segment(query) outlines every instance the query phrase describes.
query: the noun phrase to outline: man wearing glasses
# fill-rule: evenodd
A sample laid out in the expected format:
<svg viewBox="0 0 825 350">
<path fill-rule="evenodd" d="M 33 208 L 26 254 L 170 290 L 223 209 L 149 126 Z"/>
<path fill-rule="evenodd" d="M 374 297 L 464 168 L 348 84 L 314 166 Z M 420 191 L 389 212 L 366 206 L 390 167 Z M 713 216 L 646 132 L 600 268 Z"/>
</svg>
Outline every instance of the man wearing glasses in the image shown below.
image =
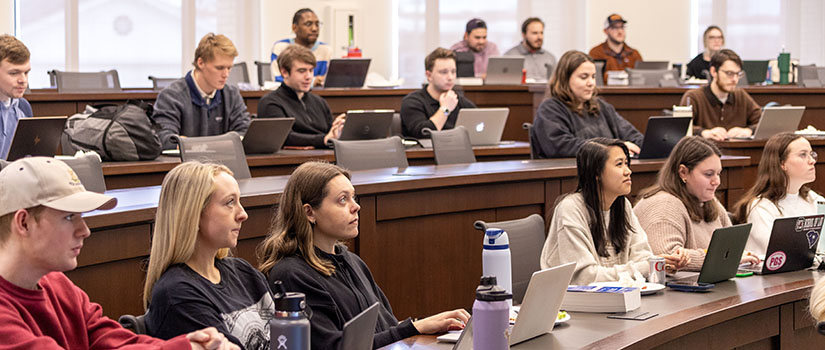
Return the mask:
<svg viewBox="0 0 825 350">
<path fill-rule="evenodd" d="M 314 85 L 318 86 L 322 85 L 328 69 L 329 61 L 332 56 L 332 48 L 328 45 L 318 40 L 321 23 L 316 14 L 310 8 L 302 8 L 293 15 L 292 30 L 295 34 L 295 38 L 284 39 L 276 42 L 273 46 L 271 56 L 271 71 L 276 82 L 283 82 L 283 78 L 280 74 L 280 70 L 277 63 L 277 57 L 288 45 L 297 44 L 306 47 L 312 51 L 316 59 L 316 65 L 314 69 Z"/>
<path fill-rule="evenodd" d="M 604 26 L 604 31 L 607 36 L 606 41 L 590 50 L 589 55 L 596 60 L 605 60 L 605 65 L 604 69 L 606 82 L 606 71 L 620 71 L 626 68 L 634 68 L 636 62 L 644 60 L 638 51 L 630 47 L 625 43 L 626 31 L 625 25 L 627 21 L 617 14 L 612 14 L 606 18 Z"/>
<path fill-rule="evenodd" d="M 680 105 L 685 106 L 689 105 L 693 107 L 693 135 L 700 135 L 705 138 L 720 141 L 730 138 L 751 136 L 759 121 L 761 114 L 760 107 L 747 92 L 737 86 L 739 80 L 744 75 L 742 69 L 742 60 L 733 50 L 723 49 L 711 57 L 709 73 L 712 79 L 707 86 L 687 91 L 682 97 Z"/>
</svg>

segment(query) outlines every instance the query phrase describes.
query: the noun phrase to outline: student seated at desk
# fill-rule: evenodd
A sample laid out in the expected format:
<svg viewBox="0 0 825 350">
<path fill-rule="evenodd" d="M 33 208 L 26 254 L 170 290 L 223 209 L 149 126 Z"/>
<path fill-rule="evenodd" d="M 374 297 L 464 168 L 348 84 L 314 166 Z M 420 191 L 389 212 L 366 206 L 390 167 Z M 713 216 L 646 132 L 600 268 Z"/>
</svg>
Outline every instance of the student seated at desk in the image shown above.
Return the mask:
<svg viewBox="0 0 825 350">
<path fill-rule="evenodd" d="M 296 44 L 305 47 L 313 52 L 317 64 L 314 67 L 314 85 L 321 86 L 327 73 L 329 62 L 332 57 L 333 50 L 331 46 L 319 40 L 319 34 L 321 22 L 313 10 L 306 8 L 302 8 L 294 13 L 292 23 L 292 30 L 295 35 L 295 39 L 289 38 L 280 40 L 274 43 L 271 52 L 271 71 L 275 82 L 283 82 L 283 77 L 280 73 L 280 68 L 278 62 L 278 58 L 284 49 L 291 45 Z"/>
<path fill-rule="evenodd" d="M 724 45 L 724 36 L 721 28 L 715 25 L 711 25 L 704 31 L 703 40 L 705 51 L 699 54 L 686 65 L 686 74 L 688 77 L 692 77 L 700 79 L 709 79 L 710 61 L 712 56 L 721 50 Z"/>
<path fill-rule="evenodd" d="M 430 53 L 425 59 L 425 71 L 428 83 L 426 86 L 405 96 L 402 100 L 400 115 L 402 121 L 403 135 L 418 138 L 430 138 L 422 133 L 424 128 L 435 130 L 442 130 L 454 128 L 460 108 L 477 108 L 474 103 L 454 90 L 456 75 L 456 57 L 453 51 L 439 47 Z"/>
<path fill-rule="evenodd" d="M 376 301 L 380 304 L 373 347 L 377 348 L 414 335 L 440 333 L 452 329 L 460 329 L 469 318 L 469 314 L 463 309 L 453 310 L 415 321 L 407 319 L 399 323 L 393 314 L 389 301 L 375 282 L 367 265 L 356 255 L 348 251 L 346 245 L 339 242 L 356 238 L 358 234 L 358 214 L 360 209 L 347 171 L 337 166 L 326 163 L 311 161 L 301 165 L 291 175 L 283 191 L 271 232 L 258 248 L 258 257 L 261 262 L 260 268 L 268 277 L 269 282 L 282 281 L 286 291 L 305 293 L 307 308 L 312 312 L 311 325 L 311 339 L 312 349 L 337 349 L 342 336 L 344 324 Z"/>
<path fill-rule="evenodd" d="M 280 53 L 277 59 L 283 82 L 277 90 L 267 93 L 260 101 L 258 105 L 258 118 L 276 118 L 291 117 L 295 119 L 292 129 L 285 142 L 285 146 L 309 146 L 317 148 L 329 148 L 332 139 L 339 138 L 345 122 L 346 114 L 341 114 L 333 119 L 328 104 L 323 98 L 311 93 L 313 74 L 313 69 L 316 65 L 316 58 L 309 49 L 299 45 L 291 45 Z"/>
<path fill-rule="evenodd" d="M 614 107 L 597 96 L 595 63 L 591 57 L 580 51 L 570 50 L 562 56 L 548 85 L 548 97 L 539 106 L 534 119 L 531 136 L 531 147 L 538 158 L 551 158 L 574 157 L 582 145 L 589 139 L 599 137 L 621 139 L 631 154 L 637 154 L 641 151 L 639 145 L 643 140 L 643 135 L 631 124 L 617 113 Z"/>
<path fill-rule="evenodd" d="M 753 224 L 746 248 L 759 256 L 765 255 L 775 218 L 817 214 L 817 201 L 825 201 L 825 199 L 805 185 L 816 180 L 815 164 L 818 156 L 807 139 L 791 132 L 785 132 L 773 136 L 766 142 L 758 168 L 758 176 L 754 185 L 734 207 L 734 213 L 738 222 L 749 222 Z"/>
<path fill-rule="evenodd" d="M 564 195 L 556 204 L 547 237 L 541 255 L 540 266 L 544 269 L 575 261 L 577 265 L 570 284 L 586 285 L 593 282 L 619 281 L 619 273 L 625 272 L 633 276 L 636 270 L 647 277 L 649 270 L 648 258 L 653 256 L 645 233 L 632 209 L 630 202 L 625 196 L 630 193 L 631 187 L 629 151 L 623 141 L 612 139 L 598 138 L 586 142 L 580 149 L 576 157 L 578 180 L 578 185 L 575 192 Z M 687 256 L 662 254 L 671 269 L 681 269 L 687 262 Z"/>
<path fill-rule="evenodd" d="M 744 73 L 742 69 L 742 60 L 733 50 L 723 49 L 712 56 L 710 63 L 710 70 L 711 80 L 708 85 L 701 88 L 689 90 L 682 96 L 680 105 L 685 106 L 689 105 L 693 106 L 693 134 L 717 141 L 721 141 L 730 138 L 751 136 L 761 117 L 761 111 L 759 106 L 747 92 L 736 86 Z"/>
<path fill-rule="evenodd" d="M 177 146 L 172 141 L 172 135 L 187 136 L 206 136 L 219 135 L 233 130 L 244 136 L 252 119 L 236 85 L 226 84 L 235 57 L 239 54 L 233 44 L 226 36 L 209 33 L 202 38 L 195 52 L 194 69 L 187 73 L 185 77 L 177 80 L 160 92 L 155 103 L 152 117 L 161 128 L 158 133 L 164 149 L 173 149 Z"/>
<path fill-rule="evenodd" d="M 30 60 L 30 52 L 24 44 L 13 36 L 5 34 L 0 36 L 0 159 L 6 159 L 19 119 L 29 117 L 33 114 L 29 102 L 23 97 L 28 83 L 28 75 L 31 69 Z"/>
<path fill-rule="evenodd" d="M 731 222 L 724 207 L 715 196 L 715 192 L 721 182 L 720 174 L 722 170 L 720 150 L 711 142 L 698 136 L 682 138 L 674 148 L 664 165 L 659 171 L 656 184 L 642 191 L 640 200 L 634 208 L 640 224 L 646 233 L 654 254 L 685 254 L 689 258 L 685 269 L 691 271 L 700 271 L 712 236 L 715 229 L 730 226 Z M 747 255 L 743 262 L 759 262 L 751 256 Z"/>
<path fill-rule="evenodd" d="M 239 349 L 213 328 L 203 329 L 165 341 L 143 335 L 138 335 L 105 316 L 100 305 L 90 301 L 88 295 L 67 278 L 63 272 L 75 269 L 78 264 L 77 258 L 90 231 L 81 214 L 88 211 L 112 209 L 118 203 L 115 198 L 85 190 L 74 171 L 62 161 L 45 157 L 29 157 L 15 161 L 0 172 L 0 271 L 0 348 L 7 349 L 227 349 Z M 110 276 L 98 275 L 102 280 Z"/>
<path fill-rule="evenodd" d="M 159 200 L 143 297 L 147 313 L 145 318 L 147 333 L 165 339 L 205 327 L 214 327 L 233 343 L 247 349 L 267 350 L 270 345 L 269 317 L 275 312 L 274 305 L 265 277 L 247 262 L 239 258 L 228 257 L 229 249 L 236 247 L 241 225 L 248 217 L 241 204 L 239 187 L 230 170 L 222 165 L 187 162 L 172 169 L 164 179 Z"/>
</svg>

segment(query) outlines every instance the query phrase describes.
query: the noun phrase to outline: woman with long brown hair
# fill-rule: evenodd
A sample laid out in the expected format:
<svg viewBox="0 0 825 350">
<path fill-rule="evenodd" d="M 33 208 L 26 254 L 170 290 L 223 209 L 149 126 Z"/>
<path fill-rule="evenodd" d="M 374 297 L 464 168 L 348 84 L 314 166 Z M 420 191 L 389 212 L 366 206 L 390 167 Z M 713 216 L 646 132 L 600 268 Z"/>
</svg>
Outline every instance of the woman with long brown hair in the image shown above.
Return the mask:
<svg viewBox="0 0 825 350">
<path fill-rule="evenodd" d="M 596 77 L 597 73 L 593 59 L 583 52 L 572 50 L 567 52 L 561 57 L 554 73 L 548 84 L 547 98 L 541 103 L 534 118 L 530 141 L 533 153 L 539 158 L 575 157 L 580 147 L 589 139 L 600 137 L 622 140 L 631 154 L 638 154 L 643 136 L 635 127 L 617 113 L 614 107 L 597 96 Z"/>
<path fill-rule="evenodd" d="M 734 207 L 735 218 L 739 222 L 749 222 L 753 225 L 746 248 L 761 257 L 765 254 L 773 225 L 774 218 L 817 214 L 816 201 L 825 201 L 825 199 L 805 185 L 816 180 L 815 164 L 818 156 L 812 148 L 808 140 L 803 137 L 790 132 L 785 132 L 773 136 L 766 142 L 758 168 L 758 176 L 755 184 Z"/>
</svg>

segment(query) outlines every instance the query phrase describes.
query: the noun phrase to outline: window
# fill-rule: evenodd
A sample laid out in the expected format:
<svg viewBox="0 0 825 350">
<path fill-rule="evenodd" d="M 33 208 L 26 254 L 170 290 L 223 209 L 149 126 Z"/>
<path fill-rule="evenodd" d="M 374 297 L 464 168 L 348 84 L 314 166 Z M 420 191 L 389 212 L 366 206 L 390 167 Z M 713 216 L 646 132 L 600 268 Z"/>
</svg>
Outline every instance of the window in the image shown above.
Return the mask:
<svg viewBox="0 0 825 350">
<path fill-rule="evenodd" d="M 52 69 L 65 70 L 65 18 L 64 14 L 65 0 L 31 0 L 24 2 L 20 0 L 17 4 L 17 15 L 19 19 L 17 29 L 18 38 L 24 42 L 30 51 L 31 55 L 31 72 L 29 76 L 31 88 L 38 88 L 49 87 L 50 83 L 47 71 Z"/>
</svg>

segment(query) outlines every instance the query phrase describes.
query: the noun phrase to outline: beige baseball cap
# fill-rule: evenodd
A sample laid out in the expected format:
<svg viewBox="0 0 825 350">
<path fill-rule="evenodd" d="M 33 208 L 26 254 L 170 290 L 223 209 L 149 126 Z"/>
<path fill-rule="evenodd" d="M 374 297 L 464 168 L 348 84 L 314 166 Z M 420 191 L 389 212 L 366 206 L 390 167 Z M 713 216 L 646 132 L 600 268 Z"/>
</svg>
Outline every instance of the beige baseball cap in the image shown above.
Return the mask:
<svg viewBox="0 0 825 350">
<path fill-rule="evenodd" d="M 62 161 L 47 157 L 27 157 L 13 162 L 4 167 L 0 173 L 0 216 L 15 212 L 20 209 L 34 207 L 40 205 L 67 212 L 81 213 L 99 209 L 113 209 L 117 203 L 116 198 L 86 190 L 73 170 Z"/>
</svg>

